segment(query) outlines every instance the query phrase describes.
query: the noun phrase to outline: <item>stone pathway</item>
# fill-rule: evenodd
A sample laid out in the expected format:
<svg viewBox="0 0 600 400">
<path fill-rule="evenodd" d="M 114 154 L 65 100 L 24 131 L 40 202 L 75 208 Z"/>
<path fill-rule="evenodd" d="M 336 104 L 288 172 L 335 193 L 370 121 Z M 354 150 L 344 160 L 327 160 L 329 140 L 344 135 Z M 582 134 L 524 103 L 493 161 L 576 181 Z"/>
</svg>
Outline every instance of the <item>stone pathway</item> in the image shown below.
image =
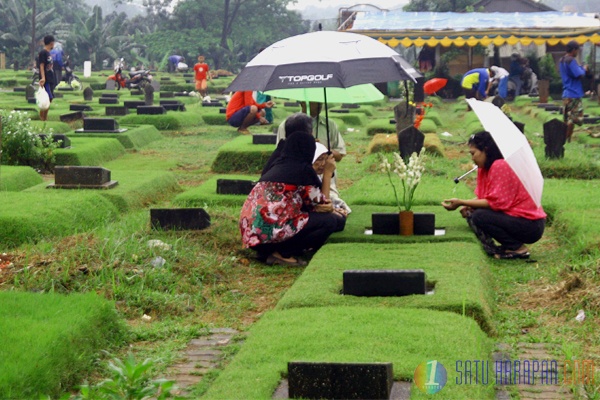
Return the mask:
<svg viewBox="0 0 600 400">
<path fill-rule="evenodd" d="M 234 335 L 238 334 L 238 331 L 230 328 L 216 328 L 210 330 L 209 336 L 191 340 L 182 352 L 177 362 L 168 369 L 166 374 L 166 378 L 175 381 L 178 389 L 173 393 L 178 396 L 185 396 L 189 394 L 187 388 L 199 383 L 208 371 L 218 366 L 223 358 L 222 347 L 229 345 Z"/>
<path fill-rule="evenodd" d="M 538 400 L 543 399 L 547 400 L 560 399 L 570 400 L 575 398 L 570 387 L 562 385 L 562 376 L 558 376 L 560 370 L 564 365 L 564 361 L 559 357 L 549 354 L 555 345 L 540 343 L 517 343 L 518 355 L 511 359 L 511 346 L 499 343 L 493 356 L 494 362 L 493 371 L 489 371 L 496 380 L 496 400 L 510 400 L 509 390 L 516 387 L 521 400 Z M 512 382 L 508 376 L 503 378 L 508 385 L 498 384 L 496 361 L 504 360 L 504 366 L 499 375 L 508 370 L 512 366 L 513 371 Z M 530 370 L 534 369 L 532 361 L 538 361 L 539 370 L 536 372 L 524 370 L 524 361 L 530 361 Z M 520 361 L 519 365 L 520 371 L 518 375 L 514 375 L 516 360 Z M 545 359 L 549 363 L 542 363 Z M 556 359 L 556 363 L 551 362 Z"/>
</svg>

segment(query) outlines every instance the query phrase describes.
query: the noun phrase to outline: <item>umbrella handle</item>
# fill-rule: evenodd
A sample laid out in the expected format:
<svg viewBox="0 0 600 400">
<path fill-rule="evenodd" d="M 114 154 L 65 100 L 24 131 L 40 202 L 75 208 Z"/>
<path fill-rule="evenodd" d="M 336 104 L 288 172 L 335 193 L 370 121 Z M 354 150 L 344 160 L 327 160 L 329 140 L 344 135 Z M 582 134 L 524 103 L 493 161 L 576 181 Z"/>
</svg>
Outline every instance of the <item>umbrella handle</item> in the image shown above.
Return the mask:
<svg viewBox="0 0 600 400">
<path fill-rule="evenodd" d="M 454 181 L 457 185 L 459 182 L 459 181 L 466 177 L 468 175 L 477 170 L 479 168 L 476 166 L 475 165 L 472 169 L 462 175 L 458 177 L 454 178 Z"/>
</svg>

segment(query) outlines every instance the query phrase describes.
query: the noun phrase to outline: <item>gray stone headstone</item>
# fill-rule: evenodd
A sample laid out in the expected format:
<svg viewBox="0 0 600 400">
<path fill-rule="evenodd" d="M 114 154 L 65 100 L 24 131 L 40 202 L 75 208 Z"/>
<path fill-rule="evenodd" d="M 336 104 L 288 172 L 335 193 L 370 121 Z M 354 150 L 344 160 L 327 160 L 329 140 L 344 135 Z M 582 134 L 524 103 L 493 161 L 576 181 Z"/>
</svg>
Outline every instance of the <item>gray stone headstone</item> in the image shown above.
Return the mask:
<svg viewBox="0 0 600 400">
<path fill-rule="evenodd" d="M 107 80 L 105 85 L 105 89 L 108 90 L 116 90 L 117 86 L 117 85 L 116 81 L 112 80 Z"/>
<path fill-rule="evenodd" d="M 150 209 L 151 225 L 154 229 L 173 230 L 201 230 L 209 227 L 211 223 L 209 214 L 203 208 L 182 208 L 178 209 Z"/>
<path fill-rule="evenodd" d="M 419 153 L 423 147 L 425 135 L 418 129 L 413 126 L 411 126 L 398 133 L 399 149 L 401 157 L 405 160 L 409 158 L 413 152 Z"/>
<path fill-rule="evenodd" d="M 129 114 L 129 109 L 126 107 L 115 106 L 105 107 L 105 115 L 108 116 L 121 116 Z"/>
<path fill-rule="evenodd" d="M 416 79 L 416 82 L 414 86 L 414 101 L 415 103 L 419 103 L 424 102 L 425 98 L 424 88 L 425 78 L 421 77 Z"/>
<path fill-rule="evenodd" d="M 160 81 L 156 80 L 153 79 L 151 82 L 151 86 L 153 87 L 155 92 L 160 92 L 161 84 L 160 86 Z"/>
<path fill-rule="evenodd" d="M 25 95 L 26 99 L 36 98 L 35 97 L 35 93 L 37 88 L 36 88 L 32 85 L 27 85 L 25 89 Z"/>
<path fill-rule="evenodd" d="M 107 189 L 116 186 L 119 182 L 111 180 L 111 171 L 101 167 L 83 166 L 55 166 L 55 184 L 47 186 L 50 188 L 75 189 L 79 188 L 84 189 Z"/>
<path fill-rule="evenodd" d="M 92 88 L 88 86 L 83 91 L 83 96 L 85 101 L 92 101 L 94 92 Z"/>
<path fill-rule="evenodd" d="M 389 399 L 393 383 L 393 363 L 334 363 L 302 362 L 288 362 L 288 371 L 289 398 L 322 399 Z"/>
<path fill-rule="evenodd" d="M 150 85 L 146 85 L 144 89 L 144 101 L 146 106 L 152 106 L 154 103 L 154 88 Z"/>
<path fill-rule="evenodd" d="M 344 271 L 343 276 L 343 294 L 348 295 L 369 297 L 380 296 L 403 296 L 417 294 L 425 295 L 426 291 L 426 286 L 425 271 L 420 270 L 352 270 Z"/>
<path fill-rule="evenodd" d="M 255 185 L 255 182 L 248 180 L 221 179 L 220 179 L 217 179 L 217 186 L 216 190 L 217 194 L 226 194 L 247 195 L 251 192 Z"/>
<path fill-rule="evenodd" d="M 396 132 L 398 133 L 407 128 L 413 126 L 415 120 L 416 110 L 415 106 L 407 105 L 406 100 L 401 100 L 394 108 L 394 113 L 396 124 Z"/>
<path fill-rule="evenodd" d="M 564 145 L 566 142 L 567 125 L 563 122 L 555 118 L 543 124 L 545 149 L 545 156 L 550 159 L 558 159 L 564 157 Z"/>
</svg>

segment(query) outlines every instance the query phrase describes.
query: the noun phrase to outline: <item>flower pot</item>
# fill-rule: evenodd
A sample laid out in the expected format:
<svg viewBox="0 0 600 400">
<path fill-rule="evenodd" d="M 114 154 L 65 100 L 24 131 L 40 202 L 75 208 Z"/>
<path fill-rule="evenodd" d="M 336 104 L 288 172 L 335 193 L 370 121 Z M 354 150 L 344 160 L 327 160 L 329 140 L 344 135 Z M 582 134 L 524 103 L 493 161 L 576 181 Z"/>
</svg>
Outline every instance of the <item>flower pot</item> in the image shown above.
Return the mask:
<svg viewBox="0 0 600 400">
<path fill-rule="evenodd" d="M 402 211 L 399 213 L 400 235 L 405 236 L 409 236 L 414 234 L 414 215 L 412 211 Z"/>
</svg>

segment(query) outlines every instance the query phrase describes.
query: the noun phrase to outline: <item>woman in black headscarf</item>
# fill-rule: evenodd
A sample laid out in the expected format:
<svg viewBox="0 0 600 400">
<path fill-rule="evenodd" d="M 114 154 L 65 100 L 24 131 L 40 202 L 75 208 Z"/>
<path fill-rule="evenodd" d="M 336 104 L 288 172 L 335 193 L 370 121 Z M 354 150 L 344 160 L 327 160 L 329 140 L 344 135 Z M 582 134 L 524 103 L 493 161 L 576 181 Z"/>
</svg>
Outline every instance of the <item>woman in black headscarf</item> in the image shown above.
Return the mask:
<svg viewBox="0 0 600 400">
<path fill-rule="evenodd" d="M 312 163 L 316 145 L 313 136 L 300 132 L 295 132 L 287 137 L 281 155 L 263 175 L 248 197 L 243 206 L 240 217 L 240 228 L 244 246 L 257 251 L 259 259 L 269 264 L 302 266 L 307 264 L 295 257 L 310 249 L 316 252 L 336 229 L 338 224 L 337 218 L 332 213 L 333 207 L 330 201 L 323 195 L 321 188 L 328 189 L 335 166 L 335 162 L 330 160 L 325 167 L 327 172 L 322 183 L 313 168 Z"/>
</svg>

